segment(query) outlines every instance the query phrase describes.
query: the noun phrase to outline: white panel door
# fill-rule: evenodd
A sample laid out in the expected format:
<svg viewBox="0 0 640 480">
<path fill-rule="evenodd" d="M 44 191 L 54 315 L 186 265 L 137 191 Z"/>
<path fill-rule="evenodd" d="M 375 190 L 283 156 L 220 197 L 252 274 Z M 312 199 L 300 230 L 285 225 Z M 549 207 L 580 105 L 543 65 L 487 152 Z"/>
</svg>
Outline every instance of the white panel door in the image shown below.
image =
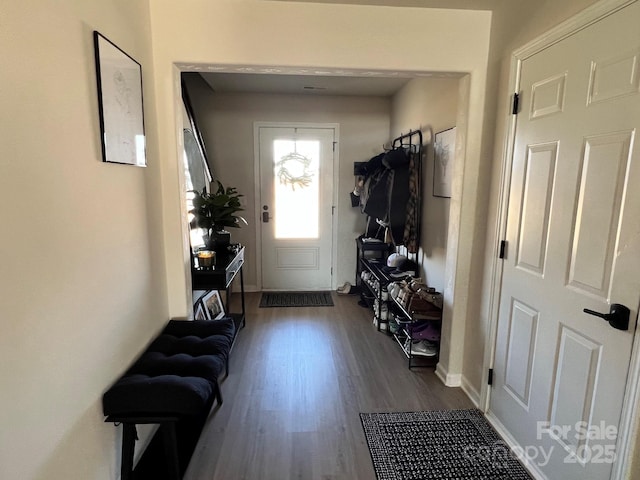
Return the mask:
<svg viewBox="0 0 640 480">
<path fill-rule="evenodd" d="M 259 127 L 260 203 L 261 212 L 262 290 L 331 290 L 333 187 L 333 151 L 335 130 L 330 128 Z"/>
<path fill-rule="evenodd" d="M 521 94 L 513 156 L 507 226 L 507 250 L 503 268 L 494 374 L 489 411 L 523 448 L 532 467 L 548 479 L 609 479 L 616 453 L 617 436 L 640 298 L 640 152 L 636 136 L 640 121 L 640 3 L 635 3 L 605 18 L 523 61 L 519 89 Z M 584 308 L 608 314 L 612 304 L 623 304 L 631 310 L 628 330 L 617 330 L 601 318 L 583 312 Z"/>
</svg>

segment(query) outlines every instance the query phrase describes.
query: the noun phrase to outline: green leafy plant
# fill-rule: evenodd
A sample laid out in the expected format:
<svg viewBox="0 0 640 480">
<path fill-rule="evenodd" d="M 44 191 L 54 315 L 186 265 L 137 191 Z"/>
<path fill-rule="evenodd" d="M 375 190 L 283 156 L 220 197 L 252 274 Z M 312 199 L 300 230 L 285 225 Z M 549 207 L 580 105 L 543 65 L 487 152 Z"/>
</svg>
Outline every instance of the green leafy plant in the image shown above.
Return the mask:
<svg viewBox="0 0 640 480">
<path fill-rule="evenodd" d="M 232 187 L 225 188 L 220 181 L 216 181 L 218 187 L 216 191 L 208 193 L 204 188 L 202 192 L 194 191 L 193 208 L 189 213 L 193 214 L 192 226 L 205 229 L 210 233 L 223 230 L 227 227 L 239 228 L 241 223 L 248 224 L 245 218 L 236 213 L 244 210 L 241 205 L 240 199 L 243 195 L 238 193 L 236 189 Z"/>
</svg>

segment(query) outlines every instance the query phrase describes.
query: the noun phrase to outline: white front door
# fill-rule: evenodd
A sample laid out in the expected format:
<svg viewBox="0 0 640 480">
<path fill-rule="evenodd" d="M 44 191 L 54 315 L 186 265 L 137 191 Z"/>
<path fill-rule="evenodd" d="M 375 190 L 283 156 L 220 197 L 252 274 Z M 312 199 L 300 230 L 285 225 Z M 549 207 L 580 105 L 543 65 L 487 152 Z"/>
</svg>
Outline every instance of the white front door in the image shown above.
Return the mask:
<svg viewBox="0 0 640 480">
<path fill-rule="evenodd" d="M 332 269 L 333 159 L 335 128 L 269 127 L 258 127 L 259 145 L 261 229 L 262 290 L 330 290 L 332 286 L 331 277 Z"/>
<path fill-rule="evenodd" d="M 507 247 L 503 270 L 494 371 L 489 412 L 523 449 L 525 457 L 539 474 L 550 479 L 609 479 L 616 454 L 617 437 L 640 299 L 640 148 L 636 137 L 640 122 L 640 3 L 634 3 L 522 61 L 519 90 L 521 94 L 512 165 L 507 226 Z M 628 329 L 616 329 L 603 319 L 582 310 L 609 313 L 612 304 L 622 304 L 630 309 Z"/>
</svg>

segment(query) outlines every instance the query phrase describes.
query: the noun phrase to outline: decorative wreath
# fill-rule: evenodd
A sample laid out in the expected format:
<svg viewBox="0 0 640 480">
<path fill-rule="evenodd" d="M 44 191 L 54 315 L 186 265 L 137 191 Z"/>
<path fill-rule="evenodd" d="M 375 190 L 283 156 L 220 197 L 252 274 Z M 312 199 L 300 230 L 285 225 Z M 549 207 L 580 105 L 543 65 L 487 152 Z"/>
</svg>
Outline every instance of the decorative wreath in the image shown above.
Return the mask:
<svg viewBox="0 0 640 480">
<path fill-rule="evenodd" d="M 308 170 L 312 160 L 296 152 L 293 152 L 282 157 L 280 161 L 276 163 L 276 167 L 278 167 L 277 175 L 281 183 L 285 185 L 290 185 L 294 191 L 297 186 L 304 188 L 310 185 L 313 175 Z M 297 176 L 291 173 L 290 169 L 298 170 L 299 166 L 298 164 L 302 164 L 302 173 Z"/>
</svg>

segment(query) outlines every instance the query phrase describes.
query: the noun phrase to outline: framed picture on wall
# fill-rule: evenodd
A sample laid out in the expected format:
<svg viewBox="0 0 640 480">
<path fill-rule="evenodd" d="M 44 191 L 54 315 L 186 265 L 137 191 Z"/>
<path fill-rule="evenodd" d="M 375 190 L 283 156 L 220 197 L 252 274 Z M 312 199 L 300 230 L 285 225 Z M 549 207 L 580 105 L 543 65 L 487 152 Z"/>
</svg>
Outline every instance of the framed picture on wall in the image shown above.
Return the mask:
<svg viewBox="0 0 640 480">
<path fill-rule="evenodd" d="M 211 320 L 217 320 L 223 318 L 225 315 L 224 307 L 221 298 L 219 290 L 211 290 L 201 297 L 201 302 L 203 306 L 205 313 L 206 319 Z"/>
<path fill-rule="evenodd" d="M 456 126 L 435 134 L 434 149 L 434 167 L 433 196 L 447 198 L 451 198 L 451 191 L 453 167 L 455 159 Z"/>
<path fill-rule="evenodd" d="M 94 30 L 94 42 L 98 97 L 99 115 L 103 161 L 138 166 L 146 166 L 146 154 L 142 86 L 142 69 L 139 63 L 98 32 Z"/>
</svg>

